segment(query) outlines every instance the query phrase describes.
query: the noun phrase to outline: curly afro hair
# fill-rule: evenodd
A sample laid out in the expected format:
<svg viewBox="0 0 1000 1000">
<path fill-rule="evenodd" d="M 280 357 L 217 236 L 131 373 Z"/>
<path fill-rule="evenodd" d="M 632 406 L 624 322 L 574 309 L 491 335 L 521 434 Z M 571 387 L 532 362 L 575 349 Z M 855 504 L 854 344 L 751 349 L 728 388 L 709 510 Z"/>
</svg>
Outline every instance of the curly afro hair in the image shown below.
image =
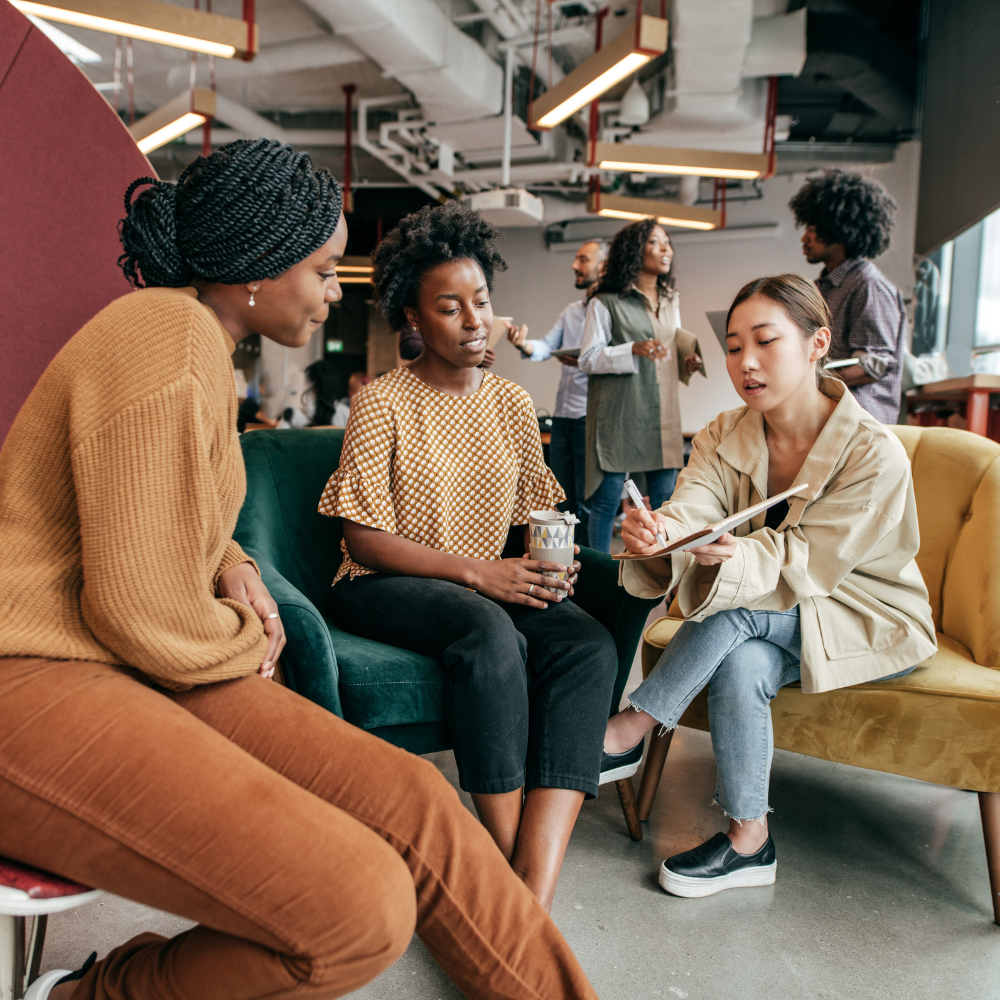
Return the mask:
<svg viewBox="0 0 1000 1000">
<path fill-rule="evenodd" d="M 605 269 L 597 292 L 625 294 L 634 284 L 642 269 L 646 244 L 654 228 L 661 225 L 653 217 L 626 226 L 616 234 L 609 249 Z M 668 297 L 674 295 L 674 268 L 671 264 L 670 272 L 657 277 L 657 286 L 660 297 Z"/>
<path fill-rule="evenodd" d="M 417 212 L 407 216 L 380 242 L 372 256 L 375 301 L 393 329 L 401 329 L 407 322 L 403 307 L 416 308 L 420 284 L 425 274 L 439 264 L 460 260 L 475 260 L 482 270 L 488 287 L 492 291 L 494 271 L 507 269 L 507 265 L 493 244 L 501 234 L 477 212 L 463 207 L 457 200 L 442 205 L 426 206 Z"/>
<path fill-rule="evenodd" d="M 864 175 L 829 168 L 820 176 L 809 178 L 789 203 L 798 225 L 814 227 L 817 237 L 825 244 L 842 244 L 848 258 L 875 258 L 889 248 L 897 205 L 881 183 Z"/>
</svg>

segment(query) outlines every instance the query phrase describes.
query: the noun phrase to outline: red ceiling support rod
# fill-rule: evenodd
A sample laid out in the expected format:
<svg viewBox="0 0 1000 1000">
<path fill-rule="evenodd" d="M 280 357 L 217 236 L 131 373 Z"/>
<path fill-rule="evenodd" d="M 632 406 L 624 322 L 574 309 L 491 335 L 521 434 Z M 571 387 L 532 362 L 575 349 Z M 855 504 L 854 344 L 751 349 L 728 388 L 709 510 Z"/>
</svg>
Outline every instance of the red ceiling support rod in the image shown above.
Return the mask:
<svg viewBox="0 0 1000 1000">
<path fill-rule="evenodd" d="M 767 179 L 774 176 L 776 167 L 776 151 L 775 147 L 776 133 L 776 123 L 778 99 L 778 76 L 770 76 L 768 83 L 768 94 L 764 136 L 763 153 L 768 156 L 768 169 L 761 179 Z"/>
<path fill-rule="evenodd" d="M 251 61 L 254 59 L 257 49 L 256 27 L 255 20 L 255 0 L 243 0 L 243 19 L 247 25 L 247 50 L 242 57 L 243 61 Z"/>
<path fill-rule="evenodd" d="M 343 209 L 345 213 L 352 213 L 354 209 L 353 194 L 351 187 L 352 183 L 352 144 L 353 120 L 352 99 L 356 89 L 355 84 L 346 84 L 341 87 L 345 95 L 344 130 L 345 135 L 344 158 Z"/>
<path fill-rule="evenodd" d="M 713 209 L 721 210 L 721 218 L 719 228 L 723 230 L 726 226 L 726 212 L 727 182 L 725 178 L 714 178 L 713 191 Z"/>
<path fill-rule="evenodd" d="M 587 165 L 593 167 L 599 128 L 599 98 L 595 98 L 591 103 L 590 108 L 588 139 Z M 603 44 L 603 23 L 610 11 L 606 6 L 596 11 L 595 32 L 595 52 L 599 51 Z M 593 199 L 593 206 L 592 211 L 600 211 L 600 174 L 592 174 L 589 179 L 589 194 Z"/>
</svg>

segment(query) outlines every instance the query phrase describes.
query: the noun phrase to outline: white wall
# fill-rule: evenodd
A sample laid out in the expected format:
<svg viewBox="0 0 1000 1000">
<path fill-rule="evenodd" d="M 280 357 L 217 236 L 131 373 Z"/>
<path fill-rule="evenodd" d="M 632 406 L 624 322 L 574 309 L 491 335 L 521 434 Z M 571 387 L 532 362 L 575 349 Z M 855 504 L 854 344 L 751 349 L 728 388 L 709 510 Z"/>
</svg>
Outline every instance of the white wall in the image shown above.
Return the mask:
<svg viewBox="0 0 1000 1000">
<path fill-rule="evenodd" d="M 726 309 L 742 284 L 762 275 L 796 271 L 814 279 L 820 270 L 805 262 L 788 202 L 807 175 L 780 175 L 763 183 L 764 199 L 728 205 L 728 232 L 675 234 L 677 286 L 680 296 L 682 325 L 699 338 L 709 377 L 694 376 L 691 386 L 679 388 L 684 432 L 694 433 L 719 412 L 741 404 L 726 374 L 724 354 L 706 318 L 705 311 Z M 531 337 L 545 334 L 564 305 L 578 297 L 570 268 L 572 253 L 547 251 L 542 228 L 509 230 L 500 247 L 510 269 L 497 275 L 492 298 L 495 312 L 529 324 Z M 899 205 L 896 230 L 890 250 L 877 263 L 909 300 L 913 289 L 913 259 L 919 150 L 917 143 L 900 146 L 894 163 L 860 168 L 884 183 Z M 523 385 L 531 393 L 537 408 L 553 411 L 561 367 L 554 361 L 535 363 L 521 360 L 519 353 L 504 340 L 498 347 L 494 373 Z M 777 223 L 777 229 L 751 239 L 740 236 L 738 227 Z"/>
</svg>

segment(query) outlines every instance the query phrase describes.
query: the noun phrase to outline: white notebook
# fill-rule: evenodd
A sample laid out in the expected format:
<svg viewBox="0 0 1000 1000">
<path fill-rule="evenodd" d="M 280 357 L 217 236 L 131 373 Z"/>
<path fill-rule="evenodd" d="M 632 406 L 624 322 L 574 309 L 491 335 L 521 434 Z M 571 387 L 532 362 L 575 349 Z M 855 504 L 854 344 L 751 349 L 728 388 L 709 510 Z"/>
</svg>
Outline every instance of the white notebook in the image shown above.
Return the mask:
<svg viewBox="0 0 1000 1000">
<path fill-rule="evenodd" d="M 615 561 L 636 561 L 662 557 L 677 552 L 712 543 L 727 532 L 773 506 L 808 488 L 808 483 L 803 483 L 743 510 L 670 543 L 667 546 L 645 555 L 625 552 L 611 556 Z"/>
</svg>

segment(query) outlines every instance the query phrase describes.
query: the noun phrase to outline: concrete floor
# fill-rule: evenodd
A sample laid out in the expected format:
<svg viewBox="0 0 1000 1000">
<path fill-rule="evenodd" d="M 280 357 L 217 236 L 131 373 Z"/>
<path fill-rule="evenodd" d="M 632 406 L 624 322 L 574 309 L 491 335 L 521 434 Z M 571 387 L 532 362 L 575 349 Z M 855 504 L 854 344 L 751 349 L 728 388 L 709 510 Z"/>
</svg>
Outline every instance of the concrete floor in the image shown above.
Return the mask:
<svg viewBox="0 0 1000 1000">
<path fill-rule="evenodd" d="M 644 842 L 629 841 L 613 784 L 584 807 L 570 845 L 553 910 L 554 919 L 572 945 L 603 1000 L 666 998 L 757 1000 L 941 998 L 945 1000 L 1000 1000 L 1000 928 L 993 924 L 977 798 L 972 794 L 776 751 L 772 777 L 773 830 L 779 858 L 778 881 L 772 888 L 731 890 L 702 900 L 678 899 L 661 892 L 655 879 L 662 858 L 690 847 L 726 826 L 720 811 L 710 805 L 714 784 L 714 761 L 708 734 L 682 729 L 676 734 Z M 43 968 L 76 968 L 92 949 L 101 953 L 143 929 L 171 935 L 189 926 L 185 921 L 112 896 L 88 907 L 52 918 Z M 460 996 L 415 938 L 405 957 L 355 996 L 359 1000 L 459 1000 Z M 433 755 L 434 762 L 457 784 L 451 752 Z"/>
</svg>

